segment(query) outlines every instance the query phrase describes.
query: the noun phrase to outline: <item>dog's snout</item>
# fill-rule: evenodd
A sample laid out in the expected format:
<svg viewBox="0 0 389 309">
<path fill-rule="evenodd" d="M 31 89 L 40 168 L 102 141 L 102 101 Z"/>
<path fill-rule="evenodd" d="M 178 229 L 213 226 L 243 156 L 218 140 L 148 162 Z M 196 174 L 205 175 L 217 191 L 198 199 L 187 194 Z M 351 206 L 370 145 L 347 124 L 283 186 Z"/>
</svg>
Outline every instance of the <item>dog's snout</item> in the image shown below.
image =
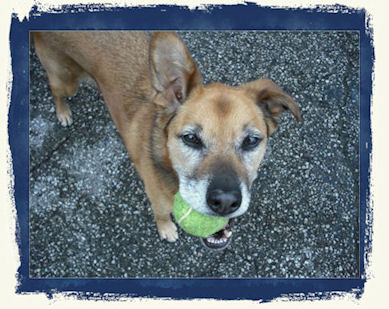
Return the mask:
<svg viewBox="0 0 389 309">
<path fill-rule="evenodd" d="M 225 216 L 232 214 L 238 210 L 241 205 L 242 201 L 241 182 L 236 172 L 230 163 L 220 160 L 213 165 L 212 170 L 213 177 L 212 177 L 207 189 L 206 200 L 208 206 L 216 215 Z"/>
<path fill-rule="evenodd" d="M 215 189 L 208 192 L 207 197 L 207 203 L 210 208 L 216 213 L 220 215 L 227 215 L 232 213 L 236 211 L 240 206 L 242 198 L 240 191 L 235 190 L 231 191 L 225 191 L 221 189 Z"/>
</svg>

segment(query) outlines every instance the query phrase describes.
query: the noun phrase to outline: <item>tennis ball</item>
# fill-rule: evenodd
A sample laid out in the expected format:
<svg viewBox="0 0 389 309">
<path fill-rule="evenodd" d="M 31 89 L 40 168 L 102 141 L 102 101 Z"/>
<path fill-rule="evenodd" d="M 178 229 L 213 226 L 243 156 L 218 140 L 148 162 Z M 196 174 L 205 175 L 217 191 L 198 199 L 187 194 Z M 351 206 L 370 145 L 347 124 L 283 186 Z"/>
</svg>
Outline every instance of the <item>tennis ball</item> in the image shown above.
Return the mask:
<svg viewBox="0 0 389 309">
<path fill-rule="evenodd" d="M 174 199 L 174 212 L 173 210 L 174 217 L 178 225 L 186 232 L 195 236 L 205 238 L 221 230 L 228 223 L 228 218 L 222 217 L 210 216 L 204 215 L 196 211 L 187 203 L 183 199 L 179 192 L 176 192 Z"/>
</svg>

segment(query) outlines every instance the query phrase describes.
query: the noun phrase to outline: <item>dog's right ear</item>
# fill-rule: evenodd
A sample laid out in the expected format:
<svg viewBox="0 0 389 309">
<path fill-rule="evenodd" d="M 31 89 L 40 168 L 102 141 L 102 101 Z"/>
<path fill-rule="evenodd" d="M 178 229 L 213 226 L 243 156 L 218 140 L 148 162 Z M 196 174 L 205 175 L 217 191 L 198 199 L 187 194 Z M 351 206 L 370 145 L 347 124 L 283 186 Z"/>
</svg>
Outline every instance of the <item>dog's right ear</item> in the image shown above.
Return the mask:
<svg viewBox="0 0 389 309">
<path fill-rule="evenodd" d="M 173 109 L 177 108 L 179 104 L 183 103 L 185 100 L 194 89 L 202 84 L 202 77 L 198 69 L 187 48 L 179 36 L 172 32 L 153 32 L 151 39 L 150 56 L 150 62 L 151 80 L 153 87 L 157 90 L 158 94 L 154 100 L 155 103 L 163 108 Z"/>
</svg>

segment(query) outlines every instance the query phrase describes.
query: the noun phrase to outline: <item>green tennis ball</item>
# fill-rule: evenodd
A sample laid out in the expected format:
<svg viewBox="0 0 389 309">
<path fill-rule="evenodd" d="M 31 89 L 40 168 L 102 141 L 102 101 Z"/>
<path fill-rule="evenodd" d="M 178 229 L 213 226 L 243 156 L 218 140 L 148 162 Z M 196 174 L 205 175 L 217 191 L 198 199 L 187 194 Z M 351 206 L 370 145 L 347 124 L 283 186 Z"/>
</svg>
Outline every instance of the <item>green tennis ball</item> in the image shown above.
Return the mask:
<svg viewBox="0 0 389 309">
<path fill-rule="evenodd" d="M 228 223 L 228 218 L 222 217 L 210 216 L 204 215 L 196 211 L 187 203 L 183 199 L 179 192 L 175 194 L 174 201 L 174 212 L 173 210 L 174 217 L 179 226 L 186 232 L 195 236 L 205 238 L 221 230 Z"/>
</svg>

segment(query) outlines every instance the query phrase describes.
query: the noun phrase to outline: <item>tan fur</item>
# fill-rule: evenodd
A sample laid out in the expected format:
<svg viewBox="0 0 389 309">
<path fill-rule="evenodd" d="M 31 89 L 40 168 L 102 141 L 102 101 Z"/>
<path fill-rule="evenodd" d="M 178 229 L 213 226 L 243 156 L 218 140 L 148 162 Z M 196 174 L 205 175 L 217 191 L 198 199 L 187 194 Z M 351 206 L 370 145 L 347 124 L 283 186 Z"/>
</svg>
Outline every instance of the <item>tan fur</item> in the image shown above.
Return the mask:
<svg viewBox="0 0 389 309">
<path fill-rule="evenodd" d="M 296 103 L 270 80 L 261 79 L 238 87 L 232 87 L 221 84 L 202 85 L 202 77 L 186 47 L 176 34 L 169 32 L 156 32 L 150 36 L 144 32 L 128 31 L 74 31 L 70 32 L 34 32 L 33 36 L 36 50 L 41 62 L 47 73 L 59 121 L 64 125 L 71 124 L 71 113 L 64 98 L 74 94 L 77 89 L 77 81 L 86 76 L 93 78 L 101 92 L 128 151 L 144 183 L 147 194 L 151 202 L 160 237 L 172 242 L 177 239 L 176 227 L 169 217 L 173 207 L 173 196 L 179 189 L 179 177 L 177 170 L 184 171 L 194 177 L 200 178 L 207 174 L 221 162 L 230 165 L 246 185 L 250 187 L 264 153 L 268 136 L 274 131 L 277 125 L 277 118 L 284 109 L 289 109 L 299 121 L 300 115 Z M 207 144 L 207 155 L 199 162 L 190 162 L 178 137 L 182 133 L 183 127 L 196 124 L 202 128 L 201 134 Z M 245 126 L 256 127 L 263 135 L 263 144 L 256 157 L 245 163 L 237 150 L 237 143 L 241 139 Z"/>
<path fill-rule="evenodd" d="M 190 98 L 181 109 L 181 111 L 172 125 L 169 131 L 171 136 L 178 134 L 185 125 L 197 123 L 202 125 L 204 138 L 210 145 L 209 153 L 194 176 L 200 178 L 210 170 L 210 165 L 217 161 L 224 160 L 230 162 L 235 168 L 241 177 L 248 183 L 247 173 L 237 157 L 235 141 L 243 131 L 243 125 L 251 125 L 260 129 L 261 132 L 266 132 L 266 127 L 262 113 L 245 92 L 239 89 L 221 84 L 212 84 L 205 87 Z M 190 166 L 191 163 L 185 157 L 179 158 L 180 151 L 174 150 L 176 160 L 182 159 L 177 164 L 181 166 Z M 259 165 L 260 158 L 259 157 L 256 165 Z M 267 137 L 265 136 L 264 142 L 266 143 Z"/>
</svg>

